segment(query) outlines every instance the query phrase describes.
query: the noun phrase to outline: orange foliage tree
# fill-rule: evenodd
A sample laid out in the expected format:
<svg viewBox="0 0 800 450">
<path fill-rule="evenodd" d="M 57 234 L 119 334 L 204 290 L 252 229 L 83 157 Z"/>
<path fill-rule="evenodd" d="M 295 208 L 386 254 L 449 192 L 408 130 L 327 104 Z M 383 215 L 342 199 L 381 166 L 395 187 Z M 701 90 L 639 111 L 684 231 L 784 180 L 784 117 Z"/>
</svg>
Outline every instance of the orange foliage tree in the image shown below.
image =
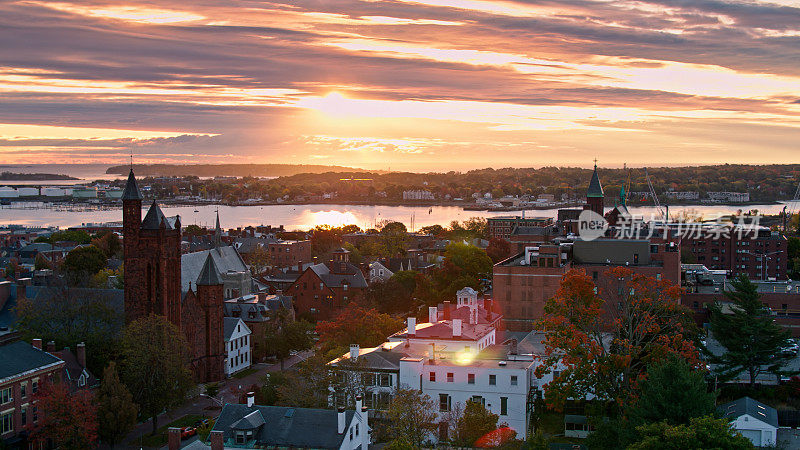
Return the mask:
<svg viewBox="0 0 800 450">
<path fill-rule="evenodd" d="M 671 355 L 678 355 L 699 368 L 700 363 L 698 351 L 694 345 L 693 336 L 696 331 L 688 311 L 679 304 L 680 288 L 668 282 L 639 274 L 625 267 L 617 267 L 607 270 L 604 285 L 598 287 L 584 271 L 574 269 L 565 274 L 556 295 L 546 303 L 544 316 L 539 322 L 539 329 L 545 332 L 544 344 L 545 352 L 537 372 L 540 377 L 548 371 L 560 371 L 545 388 L 548 404 L 559 409 L 568 398 L 580 399 L 591 393 L 600 400 L 615 401 L 619 407 L 634 398 L 637 384 L 645 378 L 648 364 L 666 359 Z"/>
<path fill-rule="evenodd" d="M 338 316 L 330 321 L 321 321 L 317 323 L 316 329 L 319 334 L 323 352 L 343 351 L 348 348 L 350 344 L 358 344 L 363 347 L 369 347 L 381 344 L 391 334 L 401 329 L 403 325 L 402 321 L 387 314 L 381 314 L 375 309 L 363 307 L 352 302 L 341 311 Z"/>
<path fill-rule="evenodd" d="M 97 408 L 92 394 L 84 390 L 71 394 L 65 384 L 45 382 L 33 398 L 38 417 L 35 423 L 29 426 L 31 441 L 37 446 L 46 446 L 49 440 L 56 448 L 69 449 L 88 449 L 97 447 L 98 433 Z M 33 414 L 30 410 L 28 414 Z"/>
</svg>

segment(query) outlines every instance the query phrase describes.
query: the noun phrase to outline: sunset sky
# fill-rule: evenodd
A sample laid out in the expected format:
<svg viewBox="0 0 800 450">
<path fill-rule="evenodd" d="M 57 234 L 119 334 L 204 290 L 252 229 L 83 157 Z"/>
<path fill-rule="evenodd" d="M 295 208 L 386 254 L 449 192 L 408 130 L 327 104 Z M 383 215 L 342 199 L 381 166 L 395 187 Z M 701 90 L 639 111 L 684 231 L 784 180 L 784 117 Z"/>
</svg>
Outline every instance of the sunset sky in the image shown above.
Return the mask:
<svg viewBox="0 0 800 450">
<path fill-rule="evenodd" d="M 0 0 L 0 163 L 125 162 L 132 149 L 137 162 L 220 163 L 313 163 L 396 170 L 441 171 L 488 167 L 589 166 L 595 157 L 604 166 L 800 162 L 800 0 L 730 2 L 709 0 L 596 1 L 376 0 L 303 0 L 279 2 L 212 0 L 132 2 L 100 1 Z"/>
</svg>

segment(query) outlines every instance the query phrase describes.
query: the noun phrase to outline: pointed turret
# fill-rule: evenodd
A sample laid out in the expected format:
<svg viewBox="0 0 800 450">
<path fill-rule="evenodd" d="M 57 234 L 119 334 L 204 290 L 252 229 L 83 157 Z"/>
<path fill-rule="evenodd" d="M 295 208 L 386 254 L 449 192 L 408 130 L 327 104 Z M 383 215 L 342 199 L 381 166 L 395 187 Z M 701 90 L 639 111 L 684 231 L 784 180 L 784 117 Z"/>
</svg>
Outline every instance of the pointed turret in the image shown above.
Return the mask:
<svg viewBox="0 0 800 450">
<path fill-rule="evenodd" d="M 137 200 L 141 201 L 143 198 L 137 184 L 134 174 L 133 170 L 131 168 L 127 182 L 122 196 L 122 200 Z"/>
<path fill-rule="evenodd" d="M 595 162 L 594 169 L 588 189 L 587 193 L 587 197 L 604 197 L 604 193 L 599 178 L 597 171 L 597 166 Z"/>
<path fill-rule="evenodd" d="M 619 204 L 623 206 L 626 206 L 626 194 L 625 190 L 624 185 L 623 185 L 620 190 L 619 200 Z"/>
<path fill-rule="evenodd" d="M 142 222 L 141 227 L 142 229 L 151 230 L 156 230 L 162 227 L 162 226 L 167 229 L 172 229 L 172 226 L 166 218 L 154 199 L 151 206 Z"/>
<path fill-rule="evenodd" d="M 222 285 L 223 283 L 217 267 L 210 252 L 209 254 L 208 252 L 206 260 L 196 282 L 196 286 L 209 286 Z"/>
<path fill-rule="evenodd" d="M 219 215 L 219 211 L 217 209 L 216 214 L 216 222 L 214 236 L 214 247 L 216 248 L 220 248 L 221 246 L 221 235 L 222 233 L 220 223 Z"/>
</svg>

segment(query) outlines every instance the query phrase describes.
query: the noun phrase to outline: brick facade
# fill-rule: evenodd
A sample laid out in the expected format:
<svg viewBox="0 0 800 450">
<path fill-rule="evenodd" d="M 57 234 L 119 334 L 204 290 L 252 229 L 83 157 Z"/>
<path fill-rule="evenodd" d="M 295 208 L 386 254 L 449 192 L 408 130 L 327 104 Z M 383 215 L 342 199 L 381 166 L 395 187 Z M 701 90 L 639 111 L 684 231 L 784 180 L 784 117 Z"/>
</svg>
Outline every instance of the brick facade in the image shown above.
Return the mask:
<svg viewBox="0 0 800 450">
<path fill-rule="evenodd" d="M 223 283 L 218 273 L 212 286 L 197 282 L 196 292 L 190 288 L 184 295 L 181 286 L 181 230 L 179 217 L 174 220 L 164 217 L 154 201 L 144 220 L 140 218 L 142 201 L 132 170 L 123 197 L 124 265 L 125 297 L 124 306 L 126 323 L 151 314 L 163 316 L 183 332 L 189 346 L 191 369 L 199 382 L 217 381 L 224 377 L 225 355 L 223 329 L 224 310 Z M 212 270 L 217 271 L 211 260 Z"/>
</svg>

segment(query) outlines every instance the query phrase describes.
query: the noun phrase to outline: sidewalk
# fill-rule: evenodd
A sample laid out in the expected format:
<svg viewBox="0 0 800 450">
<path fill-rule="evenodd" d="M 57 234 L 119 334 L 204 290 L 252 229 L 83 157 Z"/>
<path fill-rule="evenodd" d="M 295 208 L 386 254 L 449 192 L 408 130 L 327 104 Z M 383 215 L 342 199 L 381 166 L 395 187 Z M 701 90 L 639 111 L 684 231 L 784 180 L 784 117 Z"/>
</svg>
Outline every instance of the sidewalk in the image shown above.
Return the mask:
<svg viewBox="0 0 800 450">
<path fill-rule="evenodd" d="M 158 416 L 157 428 L 187 415 L 204 415 L 214 417 L 219 414 L 219 409 L 206 410 L 205 408 L 212 406 L 218 406 L 214 401 L 198 395 L 204 391 L 204 383 L 196 387 L 194 396 L 181 406 Z M 280 362 L 273 364 L 261 363 L 254 365 L 257 371 L 239 379 L 234 377 L 220 381 L 220 390 L 217 398 L 224 403 L 235 403 L 237 400 L 232 392 L 234 388 L 243 389 L 254 384 L 259 384 L 266 373 L 280 371 Z M 152 422 L 148 420 L 137 425 L 132 432 L 128 434 L 119 448 L 140 449 L 139 439 L 152 431 Z M 313 355 L 313 351 L 305 351 L 289 358 L 284 363 L 284 370 L 288 370 L 296 364 Z"/>
</svg>

